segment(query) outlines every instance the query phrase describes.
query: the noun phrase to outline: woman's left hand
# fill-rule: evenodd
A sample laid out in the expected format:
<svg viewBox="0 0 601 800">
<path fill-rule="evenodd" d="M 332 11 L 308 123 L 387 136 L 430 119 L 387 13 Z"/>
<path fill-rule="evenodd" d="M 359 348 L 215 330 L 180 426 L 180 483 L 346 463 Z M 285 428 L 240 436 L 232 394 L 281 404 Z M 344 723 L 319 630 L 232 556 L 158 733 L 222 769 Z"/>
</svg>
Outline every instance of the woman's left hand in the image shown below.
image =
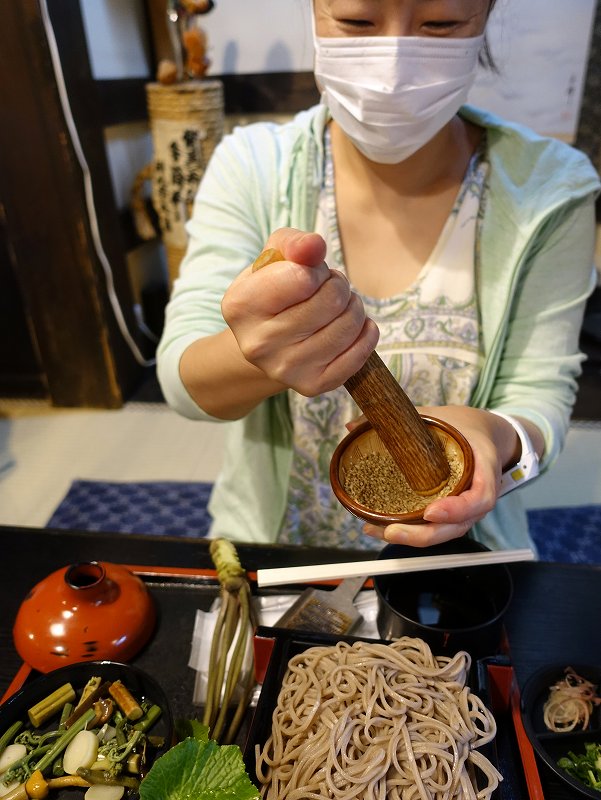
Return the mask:
<svg viewBox="0 0 601 800">
<path fill-rule="evenodd" d="M 510 463 L 517 446 L 517 437 L 513 428 L 507 421 L 482 409 L 459 406 L 445 406 L 432 408 L 418 408 L 420 413 L 447 421 L 464 435 L 472 447 L 474 458 L 474 472 L 471 486 L 459 495 L 446 497 L 431 501 L 424 513 L 424 522 L 420 524 L 394 524 L 384 528 L 369 524 L 364 525 L 364 533 L 387 542 L 419 547 L 425 547 L 441 543 L 462 536 L 494 507 L 499 491 L 503 464 Z"/>
</svg>

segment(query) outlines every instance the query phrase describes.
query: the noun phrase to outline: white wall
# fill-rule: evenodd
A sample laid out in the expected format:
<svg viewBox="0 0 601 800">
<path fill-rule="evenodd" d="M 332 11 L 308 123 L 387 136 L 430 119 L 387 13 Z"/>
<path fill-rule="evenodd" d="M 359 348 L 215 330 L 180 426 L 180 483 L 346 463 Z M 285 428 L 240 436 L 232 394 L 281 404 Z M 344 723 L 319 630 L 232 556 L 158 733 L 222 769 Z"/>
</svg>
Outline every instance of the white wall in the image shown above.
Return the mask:
<svg viewBox="0 0 601 800">
<path fill-rule="evenodd" d="M 564 450 L 549 472 L 523 487 L 522 495 L 527 508 L 541 508 L 597 504 L 601 503 L 601 422 L 574 422 L 569 430 Z"/>
<path fill-rule="evenodd" d="M 148 45 L 141 33 L 145 30 L 144 11 L 142 0 L 79 0 L 82 13 L 92 72 L 95 79 L 105 79 L 135 77 L 144 77 L 153 73 L 154 69 L 150 64 Z"/>
<path fill-rule="evenodd" d="M 481 73 L 469 99 L 474 102 L 542 132 L 572 139 L 575 134 L 596 0 L 498 0 L 490 25 L 490 40 L 501 74 Z M 220 0 L 212 12 L 198 19 L 208 35 L 212 74 L 249 73 L 311 70 L 313 57 L 309 0 Z M 155 65 L 150 63 L 148 43 L 144 39 L 145 24 L 143 0 L 80 0 L 93 76 L 98 79 L 153 76 Z M 107 154 L 116 197 L 121 208 L 127 203 L 135 175 L 149 159 L 153 149 L 150 134 L 145 126 L 120 126 L 118 130 L 107 129 Z"/>
<path fill-rule="evenodd" d="M 143 0 L 80 0 L 92 75 L 99 80 L 146 77 L 154 75 L 154 66 L 150 61 L 149 46 L 144 35 L 146 28 Z M 130 206 L 131 192 L 139 172 L 152 160 L 153 152 L 152 138 L 146 121 L 131 124 L 111 126 L 105 129 L 105 146 L 116 206 L 121 210 Z M 128 255 L 127 262 L 134 298 L 139 303 L 142 289 L 148 284 L 160 280 L 166 280 L 166 262 L 162 244 L 143 245 Z M 150 196 L 150 185 L 143 185 L 143 196 Z"/>
<path fill-rule="evenodd" d="M 111 126 L 105 130 L 105 143 L 109 167 L 117 206 L 121 209 L 125 208 L 129 205 L 131 191 L 139 172 L 153 159 L 153 145 L 147 122 L 139 122 L 130 124 Z"/>
<path fill-rule="evenodd" d="M 201 27 L 208 33 L 209 53 L 212 74 L 244 74 L 269 72 L 308 71 L 312 70 L 313 48 L 309 10 L 311 0 L 253 0 L 249 3 L 242 0 L 217 0 L 214 10 L 201 18 Z"/>
<path fill-rule="evenodd" d="M 489 37 L 501 74 L 497 76 L 483 71 L 478 78 L 470 99 L 477 104 L 544 133 L 572 140 L 576 129 L 596 0 L 498 0 L 489 27 Z M 246 4 L 238 0 L 219 0 L 214 11 L 202 18 L 201 25 L 209 35 L 209 54 L 214 74 L 244 73 L 311 70 L 313 58 L 309 0 L 255 0 Z"/>
<path fill-rule="evenodd" d="M 492 51 L 500 71 L 499 75 L 482 71 L 470 96 L 471 101 L 544 134 L 559 136 L 573 142 L 577 129 L 580 105 L 587 65 L 591 33 L 597 0 L 499 0 L 489 23 L 489 35 Z"/>
<path fill-rule="evenodd" d="M 576 129 L 596 0 L 498 0 L 490 25 L 490 41 L 501 75 L 481 72 L 469 100 L 515 120 L 527 124 L 540 132 L 572 139 Z M 312 70 L 313 52 L 308 0 L 219 0 L 214 10 L 199 20 L 208 35 L 212 74 L 251 73 Z M 154 75 L 154 65 L 150 64 L 148 43 L 144 39 L 145 22 L 142 0 L 80 0 L 93 75 L 99 79 Z M 107 152 L 116 195 L 120 205 L 127 202 L 133 179 L 152 151 L 149 132 L 139 127 L 134 131 L 107 131 Z"/>
<path fill-rule="evenodd" d="M 142 0 L 80 0 L 92 74 L 95 80 L 146 77 L 153 74 L 155 68 L 150 62 L 147 43 L 143 34 L 145 26 Z M 147 123 L 108 127 L 105 132 L 106 149 L 116 202 L 119 208 L 127 207 L 132 186 L 138 173 L 152 158 L 152 142 Z"/>
</svg>

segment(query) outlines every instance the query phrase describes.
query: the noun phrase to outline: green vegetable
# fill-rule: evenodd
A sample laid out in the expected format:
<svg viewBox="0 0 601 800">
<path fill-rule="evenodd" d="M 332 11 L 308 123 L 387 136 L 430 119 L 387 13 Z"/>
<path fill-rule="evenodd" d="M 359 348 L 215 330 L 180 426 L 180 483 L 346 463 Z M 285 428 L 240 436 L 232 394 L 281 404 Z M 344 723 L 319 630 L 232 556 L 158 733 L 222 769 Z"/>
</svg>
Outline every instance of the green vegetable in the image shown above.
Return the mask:
<svg viewBox="0 0 601 800">
<path fill-rule="evenodd" d="M 72 712 L 73 708 L 71 703 L 66 703 L 62 710 L 60 719 L 59 724 L 59 730 L 65 730 L 66 726 L 66 721 L 70 716 Z"/>
<path fill-rule="evenodd" d="M 15 742 L 25 745 L 29 751 L 33 749 L 40 748 L 50 743 L 62 735 L 60 730 L 51 730 L 44 734 L 36 734 L 29 730 L 22 731 L 22 733 L 15 737 Z"/>
<path fill-rule="evenodd" d="M 98 690 L 90 681 L 88 698 L 78 705 L 76 714 L 72 702 L 67 701 L 61 710 L 60 720 L 54 729 L 43 732 L 28 726 L 23 730 L 24 722 L 19 720 L 0 736 L 0 759 L 5 770 L 0 777 L 0 800 L 29 800 L 17 793 L 14 798 L 2 796 L 2 791 L 15 782 L 23 786 L 34 773 L 44 774 L 48 787 L 61 785 L 65 771 L 73 772 L 76 767 L 96 766 L 95 761 L 97 755 L 102 753 L 104 769 L 95 769 L 92 783 L 116 785 L 134 790 L 147 769 L 146 754 L 148 746 L 156 747 L 164 745 L 164 737 L 148 736 L 145 732 L 152 727 L 162 714 L 161 708 L 145 700 L 141 704 L 144 715 L 135 726 L 129 723 L 121 711 L 114 711 L 111 725 L 105 725 L 101 731 L 96 731 L 97 709 L 85 707 Z M 56 707 L 56 692 L 43 700 L 43 706 L 52 705 L 53 713 L 59 711 Z M 102 692 L 107 691 L 111 684 L 107 681 L 99 687 Z M 132 768 L 137 776 L 120 774 Z M 7 752 L 10 747 L 19 747 L 19 753 Z M 75 747 L 75 763 L 68 764 Z M 76 753 L 83 741 L 85 753 Z M 81 777 L 77 777 L 78 785 L 86 784 Z M 93 800 L 111 800 L 103 795 Z M 69 769 L 65 770 L 65 761 Z"/>
<path fill-rule="evenodd" d="M 16 721 L 9 728 L 0 738 L 0 756 L 18 733 L 23 725 L 22 721 Z"/>
<path fill-rule="evenodd" d="M 66 683 L 33 706 L 28 711 L 28 715 L 31 723 L 34 727 L 38 727 L 55 714 L 62 710 L 65 704 L 73 702 L 76 697 L 75 691 L 70 683 Z"/>
<path fill-rule="evenodd" d="M 109 771 L 93 770 L 82 767 L 77 770 L 77 775 L 93 785 L 103 785 L 122 786 L 133 789 L 137 789 L 139 785 L 139 780 L 131 776 L 115 775 Z"/>
<path fill-rule="evenodd" d="M 29 751 L 25 756 L 12 764 L 7 771 L 2 774 L 1 781 L 6 785 L 15 780 L 20 783 L 25 781 L 34 770 L 36 759 L 38 759 L 51 750 L 53 744 L 48 744 Z"/>
<path fill-rule="evenodd" d="M 126 761 L 132 751 L 143 736 L 142 731 L 134 730 L 128 741 L 121 745 L 110 742 L 106 745 L 102 746 L 98 751 L 108 760 L 113 763 Z"/>
<path fill-rule="evenodd" d="M 94 711 L 89 709 L 66 731 L 56 740 L 52 747 L 35 766 L 36 769 L 43 773 L 53 762 L 58 755 L 62 754 L 68 745 L 74 738 L 78 732 L 86 728 L 87 724 L 95 717 Z"/>
<path fill-rule="evenodd" d="M 134 729 L 138 731 L 147 732 L 152 727 L 162 714 L 161 708 L 155 704 L 150 707 L 145 713 L 145 714 L 139 721 L 134 724 Z"/>
<path fill-rule="evenodd" d="M 560 758 L 557 763 L 559 767 L 563 769 L 571 776 L 590 788 L 601 790 L 601 744 L 597 743 L 585 743 L 585 754 L 576 754 L 570 750 L 567 756 Z"/>
<path fill-rule="evenodd" d="M 208 730 L 205 726 L 193 725 L 196 738 L 187 738 L 156 760 L 149 772 L 139 786 L 140 800 L 258 800 L 260 794 L 247 775 L 239 747 L 235 745 L 219 745 L 214 741 L 208 739 Z"/>
</svg>

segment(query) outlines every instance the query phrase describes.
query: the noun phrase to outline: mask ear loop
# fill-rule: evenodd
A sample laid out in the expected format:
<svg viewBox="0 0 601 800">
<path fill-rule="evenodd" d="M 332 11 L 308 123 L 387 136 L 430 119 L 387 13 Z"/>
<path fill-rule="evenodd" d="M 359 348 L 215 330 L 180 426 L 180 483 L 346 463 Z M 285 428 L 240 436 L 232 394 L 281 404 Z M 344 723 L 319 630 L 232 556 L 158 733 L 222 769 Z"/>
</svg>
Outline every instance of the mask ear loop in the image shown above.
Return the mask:
<svg viewBox="0 0 601 800">
<path fill-rule="evenodd" d="M 311 1 L 311 25 L 313 48 L 313 70 L 315 82 L 320 95 L 320 104 L 325 105 L 326 101 L 325 93 L 316 76 L 316 63 L 318 38 L 316 31 L 316 24 L 314 3 Z"/>
<path fill-rule="evenodd" d="M 315 47 L 317 36 L 316 29 L 315 8 L 313 0 L 311 3 L 311 11 L 310 15 L 311 19 L 311 27 L 313 42 Z"/>
</svg>

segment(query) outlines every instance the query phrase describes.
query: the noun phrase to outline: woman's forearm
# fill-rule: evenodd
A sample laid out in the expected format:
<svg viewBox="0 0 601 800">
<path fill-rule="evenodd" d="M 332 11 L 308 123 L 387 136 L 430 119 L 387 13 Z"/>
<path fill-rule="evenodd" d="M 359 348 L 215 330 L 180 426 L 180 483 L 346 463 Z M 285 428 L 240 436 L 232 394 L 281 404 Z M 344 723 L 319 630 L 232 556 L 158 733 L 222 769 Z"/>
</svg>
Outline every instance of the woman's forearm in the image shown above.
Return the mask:
<svg viewBox="0 0 601 800">
<path fill-rule="evenodd" d="M 250 363 L 243 357 L 231 329 L 227 328 L 219 333 L 195 341 L 184 351 L 179 364 L 180 376 L 189 394 L 202 410 L 212 416 L 225 420 L 239 419 L 247 414 L 263 400 L 284 390 L 285 386 L 267 377 L 263 371 Z"/>
</svg>

